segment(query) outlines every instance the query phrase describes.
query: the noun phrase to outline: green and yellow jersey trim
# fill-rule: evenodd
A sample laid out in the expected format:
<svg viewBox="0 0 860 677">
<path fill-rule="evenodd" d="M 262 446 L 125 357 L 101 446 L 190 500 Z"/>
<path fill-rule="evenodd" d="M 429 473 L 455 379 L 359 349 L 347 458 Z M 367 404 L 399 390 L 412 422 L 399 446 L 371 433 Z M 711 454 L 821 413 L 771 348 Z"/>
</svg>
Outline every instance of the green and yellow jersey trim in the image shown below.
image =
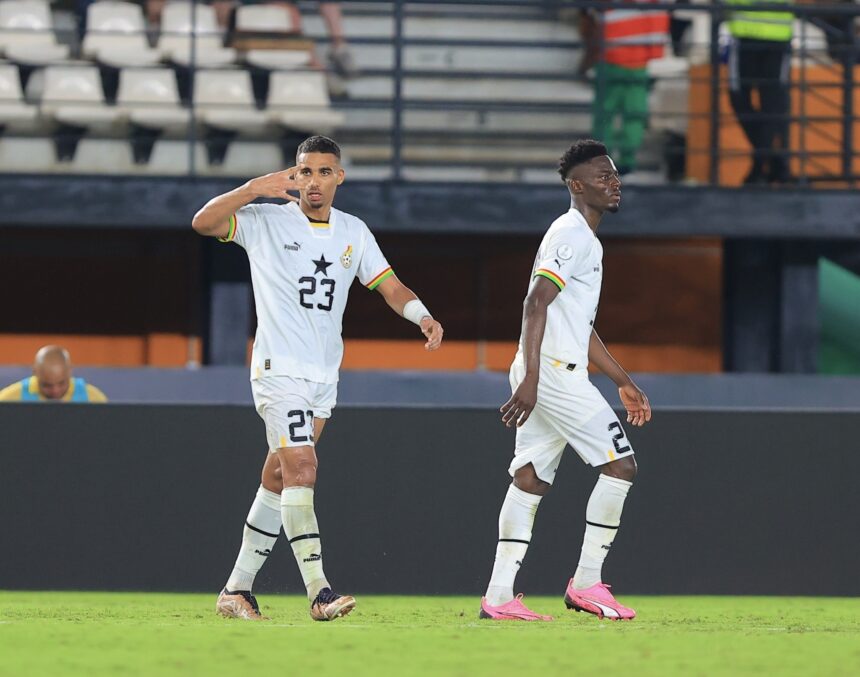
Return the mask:
<svg viewBox="0 0 860 677">
<path fill-rule="evenodd" d="M 544 277 L 554 283 L 558 287 L 560 291 L 564 289 L 566 285 L 565 281 L 555 273 L 549 270 L 545 269 L 539 269 L 535 271 L 534 276 L 540 276 Z"/>
<path fill-rule="evenodd" d="M 386 279 L 394 275 L 393 269 L 390 266 L 381 272 L 376 276 L 366 285 L 368 289 L 373 290 L 382 282 Z"/>
<path fill-rule="evenodd" d="M 227 236 L 223 238 L 217 238 L 219 242 L 227 243 L 232 242 L 235 236 L 237 228 L 237 219 L 235 214 L 230 216 L 229 221 L 229 228 Z"/>
</svg>

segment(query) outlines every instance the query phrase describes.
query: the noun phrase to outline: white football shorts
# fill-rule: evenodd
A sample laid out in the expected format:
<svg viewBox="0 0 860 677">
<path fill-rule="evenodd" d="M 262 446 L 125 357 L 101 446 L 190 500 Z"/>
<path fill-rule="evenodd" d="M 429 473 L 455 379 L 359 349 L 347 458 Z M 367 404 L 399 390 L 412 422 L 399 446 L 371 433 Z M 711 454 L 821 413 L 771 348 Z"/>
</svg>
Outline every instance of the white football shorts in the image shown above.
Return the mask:
<svg viewBox="0 0 860 677">
<path fill-rule="evenodd" d="M 287 376 L 268 376 L 252 380 L 252 392 L 256 410 L 265 423 L 267 440 L 271 452 L 278 448 L 313 445 L 314 418 L 328 419 L 336 403 L 337 393 L 337 383 L 325 384 Z"/>
<path fill-rule="evenodd" d="M 516 470 L 532 463 L 538 478 L 552 484 L 566 445 L 570 445 L 586 464 L 599 466 L 633 454 L 633 449 L 616 415 L 599 391 L 589 380 L 587 369 L 578 365 L 571 370 L 561 362 L 542 357 L 541 361 L 537 403 L 529 418 L 516 432 L 515 455 L 508 472 L 513 476 Z M 512 364 L 509 375 L 512 393 L 525 376 L 525 364 L 518 356 Z"/>
</svg>

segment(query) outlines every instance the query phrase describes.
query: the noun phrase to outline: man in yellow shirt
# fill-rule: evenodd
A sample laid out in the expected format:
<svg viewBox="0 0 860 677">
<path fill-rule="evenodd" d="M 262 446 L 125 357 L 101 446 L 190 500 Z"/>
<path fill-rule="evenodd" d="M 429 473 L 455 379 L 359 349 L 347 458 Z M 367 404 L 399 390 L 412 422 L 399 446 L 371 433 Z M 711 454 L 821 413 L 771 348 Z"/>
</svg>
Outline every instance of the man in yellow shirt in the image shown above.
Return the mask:
<svg viewBox="0 0 860 677">
<path fill-rule="evenodd" d="M 0 402 L 25 402 L 48 401 L 105 403 L 107 399 L 103 392 L 96 387 L 87 383 L 81 378 L 72 377 L 71 361 L 68 351 L 57 345 L 46 345 L 38 351 L 34 360 L 33 375 L 10 385 L 0 391 Z"/>
</svg>

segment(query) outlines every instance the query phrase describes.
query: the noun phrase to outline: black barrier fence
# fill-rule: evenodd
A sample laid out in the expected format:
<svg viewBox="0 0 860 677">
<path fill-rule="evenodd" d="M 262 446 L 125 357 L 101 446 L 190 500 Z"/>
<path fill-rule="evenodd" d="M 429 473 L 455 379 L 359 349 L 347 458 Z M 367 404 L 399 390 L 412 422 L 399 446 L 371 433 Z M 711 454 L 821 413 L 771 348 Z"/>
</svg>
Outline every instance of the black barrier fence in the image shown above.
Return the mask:
<svg viewBox="0 0 860 677">
<path fill-rule="evenodd" d="M 0 589 L 219 590 L 231 569 L 265 452 L 262 423 L 251 408 L 230 406 L 20 405 L 0 405 L 0 545 Z M 621 529 L 605 568 L 605 578 L 623 593 L 860 595 L 860 494 L 855 487 L 860 471 L 860 412 L 763 412 L 658 410 L 650 426 L 627 431 L 637 451 L 641 471 L 626 503 Z M 360 593 L 481 594 L 490 575 L 495 545 L 498 510 L 507 485 L 513 433 L 500 425 L 496 411 L 472 410 L 343 408 L 337 411 L 321 439 L 317 505 L 327 573 L 339 590 Z M 530 550 L 516 586 L 529 593 L 561 594 L 579 556 L 585 505 L 596 475 L 568 450 L 554 488 L 541 504 Z M 258 579 L 258 591 L 302 593 L 302 583 L 287 543 L 281 538 Z"/>
</svg>

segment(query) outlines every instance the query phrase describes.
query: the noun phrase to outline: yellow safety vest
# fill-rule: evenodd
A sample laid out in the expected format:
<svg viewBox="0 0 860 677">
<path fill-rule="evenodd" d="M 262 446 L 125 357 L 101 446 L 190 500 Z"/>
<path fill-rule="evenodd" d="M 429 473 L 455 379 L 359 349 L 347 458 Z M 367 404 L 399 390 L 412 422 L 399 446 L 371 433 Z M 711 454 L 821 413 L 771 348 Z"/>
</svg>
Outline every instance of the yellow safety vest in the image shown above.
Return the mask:
<svg viewBox="0 0 860 677">
<path fill-rule="evenodd" d="M 746 11 L 738 9 L 731 12 L 731 17 L 728 24 L 730 32 L 734 37 L 763 40 L 787 42 L 792 38 L 794 17 L 793 13 L 784 11 Z M 785 4 L 785 0 L 728 0 L 728 4 L 737 6 L 759 4 L 770 2 Z"/>
</svg>

